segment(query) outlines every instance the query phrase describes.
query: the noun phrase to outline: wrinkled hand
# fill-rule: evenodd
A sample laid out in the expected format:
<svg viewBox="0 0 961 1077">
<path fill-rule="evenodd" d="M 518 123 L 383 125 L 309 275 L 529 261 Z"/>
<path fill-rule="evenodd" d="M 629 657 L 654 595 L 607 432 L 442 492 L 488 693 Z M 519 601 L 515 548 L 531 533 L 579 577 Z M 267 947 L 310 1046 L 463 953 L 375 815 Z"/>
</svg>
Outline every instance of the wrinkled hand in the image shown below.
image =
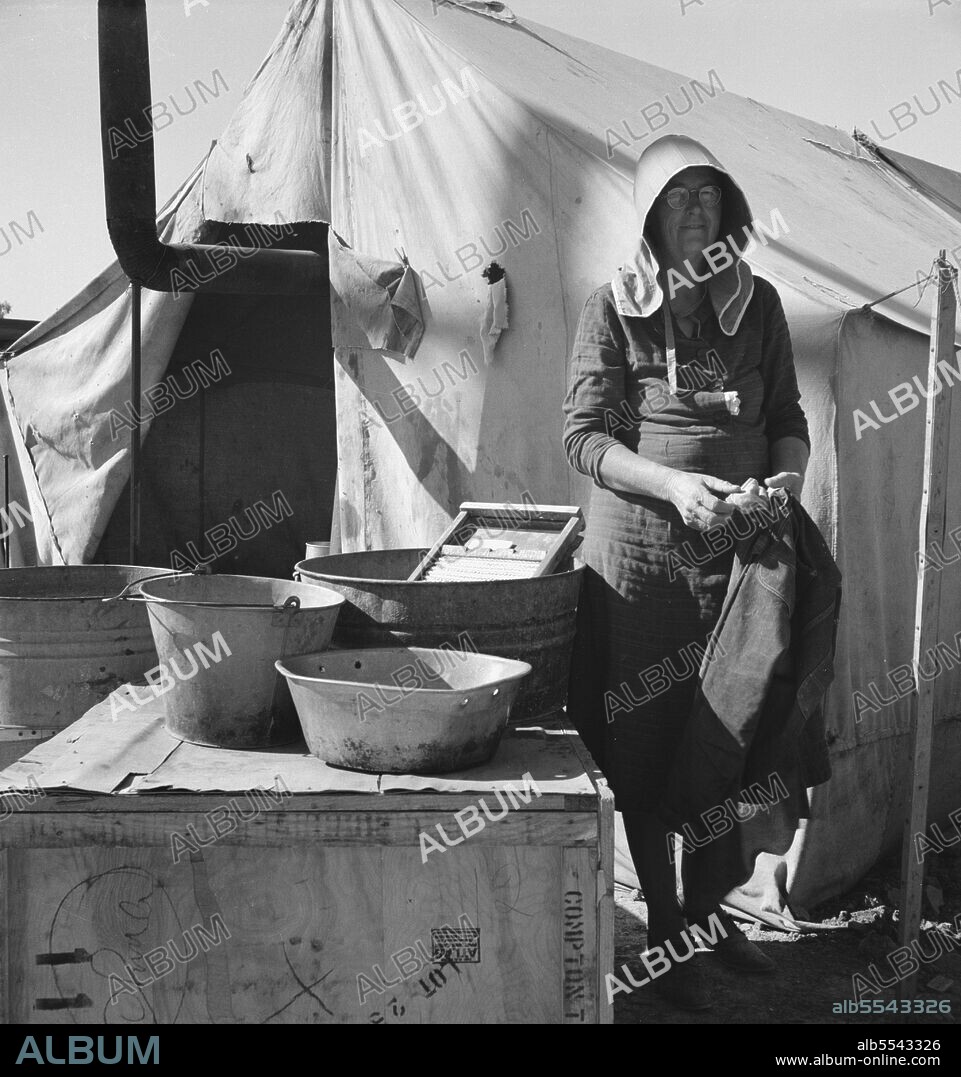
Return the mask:
<svg viewBox="0 0 961 1077">
<path fill-rule="evenodd" d="M 793 494 L 795 498 L 800 499 L 804 482 L 804 478 L 800 473 L 784 471 L 765 479 L 763 484 L 770 489 L 786 488 Z"/>
<path fill-rule="evenodd" d="M 708 475 L 677 472 L 670 481 L 668 492 L 670 501 L 677 509 L 684 523 L 698 531 L 706 531 L 725 524 L 734 512 L 734 506 L 726 503 L 722 498 L 739 490 L 739 486 Z"/>
</svg>

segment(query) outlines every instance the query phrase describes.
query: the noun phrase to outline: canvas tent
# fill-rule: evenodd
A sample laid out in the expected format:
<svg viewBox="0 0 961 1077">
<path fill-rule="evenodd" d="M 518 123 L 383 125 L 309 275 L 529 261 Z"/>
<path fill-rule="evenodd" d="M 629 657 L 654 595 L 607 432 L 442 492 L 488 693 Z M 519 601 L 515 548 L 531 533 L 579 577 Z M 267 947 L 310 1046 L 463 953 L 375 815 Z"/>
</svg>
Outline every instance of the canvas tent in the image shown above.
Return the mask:
<svg viewBox="0 0 961 1077">
<path fill-rule="evenodd" d="M 908 699 L 856 714 L 853 699 L 910 658 L 925 412 L 900 390 L 901 415 L 889 393 L 926 371 L 930 291 L 918 294 L 936 251 L 961 245 L 961 220 L 945 199 L 960 178 L 944 169 L 896 167 L 853 136 L 728 92 L 714 70 L 686 77 L 515 18 L 502 5 L 400 0 L 298 0 L 225 133 L 159 216 L 164 234 L 195 238 L 251 225 L 296 222 L 295 244 L 316 246 L 325 229 L 333 253 L 331 299 L 243 301 L 145 294 L 144 385 L 149 386 L 214 344 L 242 309 L 246 330 L 232 340 L 248 382 L 213 387 L 155 420 L 146 441 L 153 483 L 144 510 L 162 531 L 166 550 L 198 528 L 178 501 L 204 481 L 204 453 L 220 453 L 222 470 L 263 470 L 236 488 L 215 483 L 211 520 L 289 480 L 295 488 L 290 564 L 309 530 L 327 525 L 335 468 L 339 492 L 332 520 L 343 550 L 421 545 L 438 534 L 462 500 L 588 504 L 588 482 L 569 470 L 561 446 L 561 411 L 573 332 L 585 297 L 631 252 L 634 225 L 630 185 L 637 156 L 658 133 L 685 133 L 707 145 L 737 178 L 768 235 L 747 259 L 782 294 L 814 447 L 804 502 L 833 547 L 846 580 L 836 678 L 826 704 L 835 778 L 813 795 L 813 817 L 803 829 L 771 839 L 772 819 L 761 819 L 769 849 L 741 900 L 776 916 L 790 902 L 795 913 L 854 882 L 882 851 L 896 842 L 906 786 Z M 45 563 L 90 561 L 124 533 L 122 490 L 129 468 L 126 440 L 108 437 L 109 413 L 126 399 L 129 334 L 124 280 L 115 266 L 18 344 L 4 374 L 5 440 L 15 451 L 34 523 L 23 544 Z M 383 348 L 354 276 L 336 271 L 348 246 L 355 255 L 396 263 L 406 257 L 422 283 L 427 328 L 415 356 Z M 932 819 L 958 806 L 957 760 L 961 754 L 961 661 L 937 679 Z M 940 640 L 954 641 L 961 598 L 961 566 L 943 569 Z M 494 260 L 506 269 L 507 319 L 481 272 Z M 961 466 L 961 409 L 954 408 L 949 466 Z M 201 407 L 216 414 L 201 449 L 192 440 Z M 961 495 L 955 485 L 948 493 L 949 528 L 961 524 Z M 864 305 L 908 285 L 912 287 L 868 309 Z M 494 315 L 508 323 L 495 343 Z"/>
</svg>

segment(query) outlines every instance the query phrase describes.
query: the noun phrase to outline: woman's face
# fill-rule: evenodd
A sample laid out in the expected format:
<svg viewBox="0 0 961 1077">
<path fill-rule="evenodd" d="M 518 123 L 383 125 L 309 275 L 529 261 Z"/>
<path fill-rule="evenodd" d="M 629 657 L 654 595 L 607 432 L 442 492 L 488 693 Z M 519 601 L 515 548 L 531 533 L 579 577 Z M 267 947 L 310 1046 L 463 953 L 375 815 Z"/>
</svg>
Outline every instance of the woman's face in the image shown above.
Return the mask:
<svg viewBox="0 0 961 1077">
<path fill-rule="evenodd" d="M 652 210 L 654 217 L 654 231 L 660 254 L 669 262 L 681 265 L 688 259 L 695 266 L 704 261 L 702 251 L 716 240 L 720 230 L 722 204 L 707 208 L 702 205 L 698 196 L 690 193 L 687 205 L 680 209 L 671 209 L 664 196 L 670 188 L 685 187 L 692 191 L 711 184 L 719 184 L 719 176 L 714 169 L 704 166 L 686 168 L 671 179 L 656 200 Z"/>
</svg>

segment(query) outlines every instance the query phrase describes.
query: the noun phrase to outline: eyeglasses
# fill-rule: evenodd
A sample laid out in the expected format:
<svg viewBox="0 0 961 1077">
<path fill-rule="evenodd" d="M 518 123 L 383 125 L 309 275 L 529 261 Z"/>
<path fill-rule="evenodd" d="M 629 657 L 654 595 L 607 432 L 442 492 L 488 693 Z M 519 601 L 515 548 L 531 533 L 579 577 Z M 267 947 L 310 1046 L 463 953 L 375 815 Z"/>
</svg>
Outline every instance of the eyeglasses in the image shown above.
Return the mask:
<svg viewBox="0 0 961 1077">
<path fill-rule="evenodd" d="M 691 195 L 696 194 L 699 199 L 700 205 L 706 208 L 713 208 L 721 202 L 722 190 L 719 185 L 705 185 L 698 189 L 689 189 L 685 187 L 675 187 L 670 189 L 662 196 L 672 209 L 681 209 L 688 205 Z"/>
</svg>

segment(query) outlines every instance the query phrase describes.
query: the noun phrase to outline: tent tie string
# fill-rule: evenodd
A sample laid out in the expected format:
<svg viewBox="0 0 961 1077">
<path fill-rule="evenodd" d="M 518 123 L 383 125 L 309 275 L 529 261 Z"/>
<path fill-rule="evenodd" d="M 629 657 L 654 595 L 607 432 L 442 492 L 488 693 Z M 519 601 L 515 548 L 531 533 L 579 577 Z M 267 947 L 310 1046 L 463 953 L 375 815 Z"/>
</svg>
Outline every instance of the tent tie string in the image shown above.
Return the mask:
<svg viewBox="0 0 961 1077">
<path fill-rule="evenodd" d="M 951 265 L 939 266 L 936 258 L 932 263 L 931 272 L 925 277 L 863 305 L 860 309 L 867 310 L 914 287 L 922 285 L 920 294 L 914 306 L 916 308 L 922 300 L 927 287 L 931 280 L 939 278 L 941 273 L 947 273 L 952 282 L 958 305 L 959 310 L 961 310 L 961 290 L 959 290 L 958 273 Z"/>
</svg>

